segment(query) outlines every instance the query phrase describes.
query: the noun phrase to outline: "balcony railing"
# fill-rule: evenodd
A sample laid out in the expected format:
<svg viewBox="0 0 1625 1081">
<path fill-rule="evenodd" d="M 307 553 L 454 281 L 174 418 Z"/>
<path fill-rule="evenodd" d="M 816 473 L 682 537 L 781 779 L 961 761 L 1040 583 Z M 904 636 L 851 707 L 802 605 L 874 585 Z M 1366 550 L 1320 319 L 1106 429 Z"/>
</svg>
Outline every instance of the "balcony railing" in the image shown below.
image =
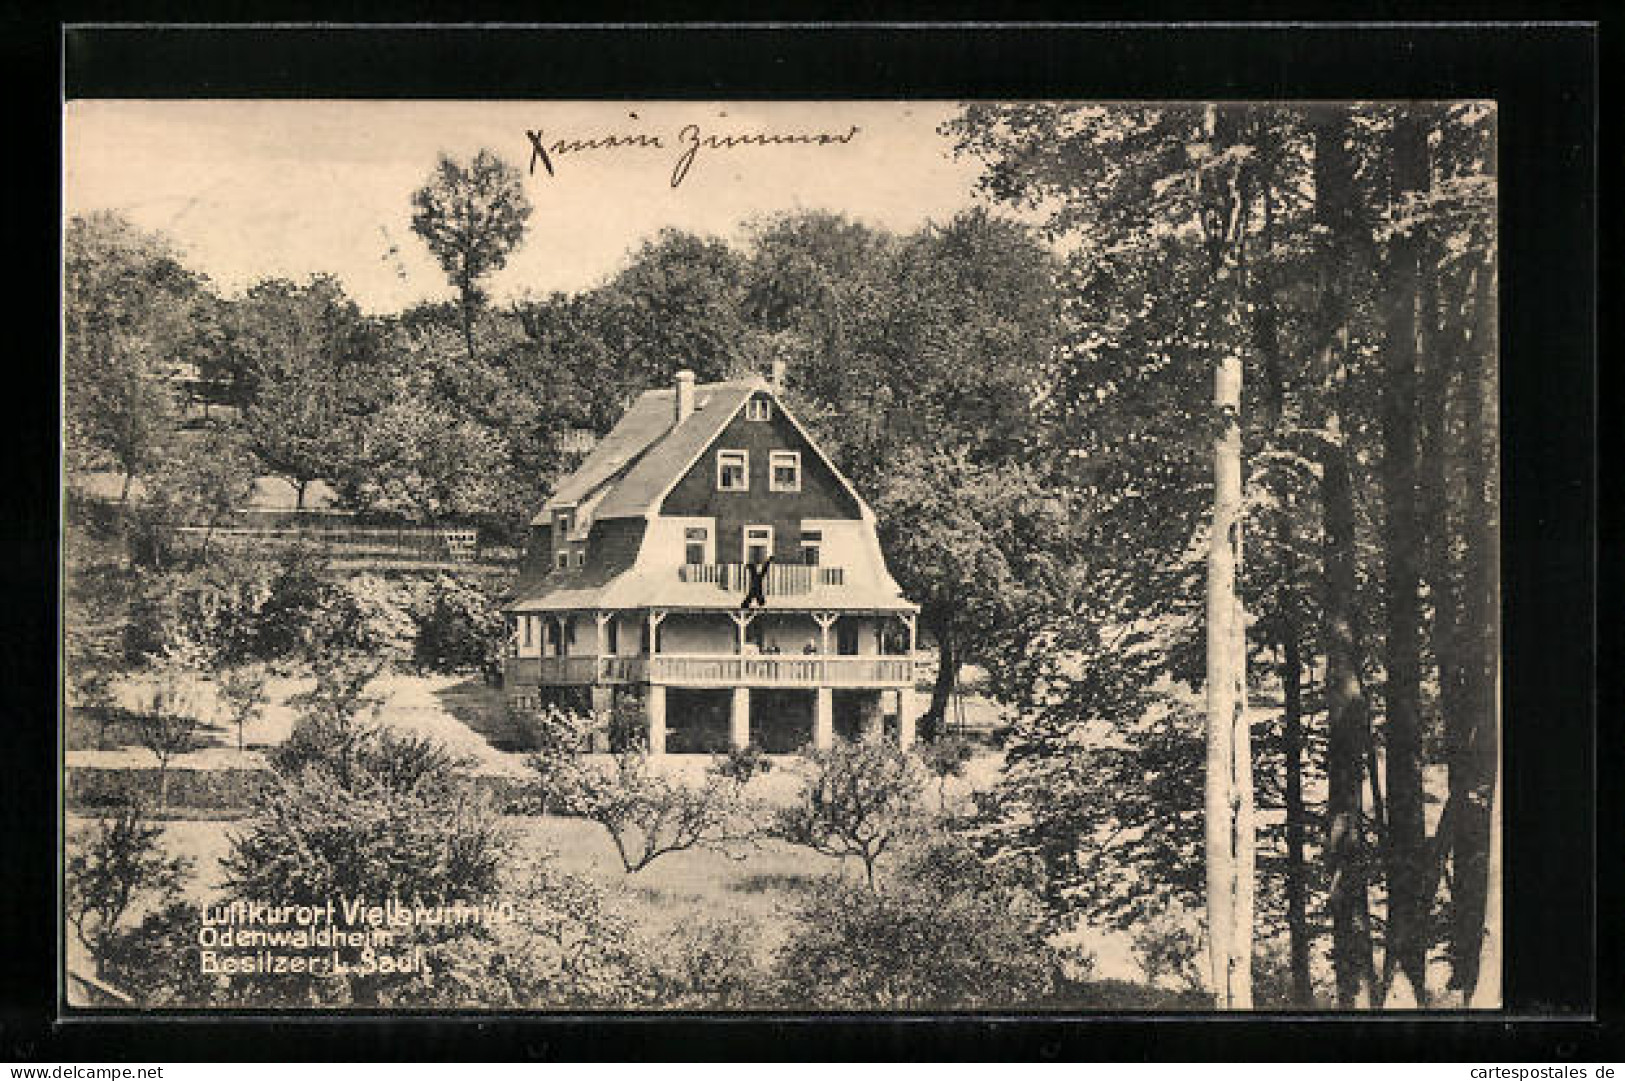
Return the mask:
<svg viewBox="0 0 1625 1081">
<path fill-rule="evenodd" d="M 774 563 L 769 565 L 763 592 L 768 596 L 786 596 L 807 595 L 815 587 L 844 586 L 844 567 L 819 565 Z M 719 590 L 743 594 L 749 585 L 748 565 L 743 563 L 712 563 L 708 564 L 685 564 L 678 567 L 679 580 L 683 582 L 715 585 Z"/>
<path fill-rule="evenodd" d="M 842 686 L 853 687 L 910 685 L 912 681 L 912 661 L 906 657 L 884 656 L 830 656 L 676 655 L 660 654 L 649 658 L 649 677 L 651 682 L 675 685 L 708 686 L 727 685 L 795 687 Z"/>
<path fill-rule="evenodd" d="M 508 686 L 555 686 L 651 682 L 679 686 L 708 687 L 735 686 L 802 687 L 843 687 L 910 686 L 914 678 L 911 658 L 890 655 L 848 656 L 815 655 L 781 656 L 722 654 L 658 654 L 652 657 L 584 656 L 507 658 Z"/>
</svg>

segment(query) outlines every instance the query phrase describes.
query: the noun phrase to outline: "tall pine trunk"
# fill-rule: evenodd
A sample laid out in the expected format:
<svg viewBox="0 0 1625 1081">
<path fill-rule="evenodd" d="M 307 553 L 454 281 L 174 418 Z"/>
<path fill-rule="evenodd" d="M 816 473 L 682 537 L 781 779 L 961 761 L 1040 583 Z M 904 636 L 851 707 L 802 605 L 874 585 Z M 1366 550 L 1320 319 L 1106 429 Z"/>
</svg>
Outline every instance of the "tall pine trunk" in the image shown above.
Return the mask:
<svg viewBox="0 0 1625 1081">
<path fill-rule="evenodd" d="M 1426 970 L 1430 902 L 1425 889 L 1428 869 L 1422 767 L 1420 563 L 1423 547 L 1417 495 L 1419 335 L 1427 313 L 1422 311 L 1422 237 L 1414 224 L 1394 237 L 1388 262 L 1388 314 L 1384 350 L 1386 363 L 1381 398 L 1383 442 L 1381 485 L 1383 495 L 1385 720 L 1384 733 L 1387 812 L 1386 875 L 1389 901 L 1384 973 L 1387 1004 L 1427 1005 Z M 1422 119 L 1412 108 L 1400 109 L 1392 134 L 1393 186 L 1396 210 L 1405 195 L 1426 189 L 1428 176 L 1427 133 Z"/>
<path fill-rule="evenodd" d="M 1339 1007 L 1366 1008 L 1373 1004 L 1375 976 L 1371 935 L 1363 789 L 1368 710 L 1360 683 L 1360 659 L 1356 627 L 1355 513 L 1347 442 L 1343 432 L 1341 407 L 1348 352 L 1348 278 L 1359 224 L 1353 182 L 1353 164 L 1348 151 L 1348 117 L 1344 107 L 1329 107 L 1314 116 L 1316 222 L 1328 229 L 1330 239 L 1321 253 L 1318 327 L 1321 338 L 1321 439 L 1319 446 L 1323 527 L 1322 637 L 1326 660 L 1325 689 L 1328 733 L 1325 858 L 1330 878 L 1328 906 L 1332 924 L 1332 960 Z"/>
</svg>

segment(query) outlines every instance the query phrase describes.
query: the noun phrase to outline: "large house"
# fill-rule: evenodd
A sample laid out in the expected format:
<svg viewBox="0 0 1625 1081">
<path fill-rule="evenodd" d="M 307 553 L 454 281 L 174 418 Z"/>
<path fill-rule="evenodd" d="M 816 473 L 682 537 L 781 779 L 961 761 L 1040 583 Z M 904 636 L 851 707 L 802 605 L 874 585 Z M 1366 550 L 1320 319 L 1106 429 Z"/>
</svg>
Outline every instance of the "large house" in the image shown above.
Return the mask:
<svg viewBox="0 0 1625 1081">
<path fill-rule="evenodd" d="M 518 704 L 563 700 L 646 723 L 650 753 L 713 752 L 754 744 L 771 753 L 888 733 L 906 746 L 913 740 L 916 711 L 913 663 L 918 606 L 905 599 L 884 563 L 871 510 L 783 403 L 781 365 L 773 376 L 696 385 L 693 372 L 678 371 L 673 388 L 644 392 L 533 520 L 533 568 L 507 609 L 511 643 L 505 669 L 505 694 Z"/>
</svg>

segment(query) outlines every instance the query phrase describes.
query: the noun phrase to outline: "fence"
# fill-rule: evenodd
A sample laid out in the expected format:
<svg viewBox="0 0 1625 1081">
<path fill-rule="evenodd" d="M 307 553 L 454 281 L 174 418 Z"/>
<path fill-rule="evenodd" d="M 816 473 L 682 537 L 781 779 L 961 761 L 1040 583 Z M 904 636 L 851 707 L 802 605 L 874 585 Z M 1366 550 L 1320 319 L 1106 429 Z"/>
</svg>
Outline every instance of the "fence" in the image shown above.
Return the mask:
<svg viewBox="0 0 1625 1081">
<path fill-rule="evenodd" d="M 261 527 L 225 527 L 213 529 L 188 526 L 175 528 L 175 533 L 201 544 L 206 536 L 212 544 L 237 545 L 306 543 L 322 548 L 337 556 L 352 558 L 380 557 L 411 558 L 431 561 L 470 562 L 482 556 L 478 530 L 470 528 L 420 527 L 373 528 L 348 526 L 283 528 Z"/>
</svg>

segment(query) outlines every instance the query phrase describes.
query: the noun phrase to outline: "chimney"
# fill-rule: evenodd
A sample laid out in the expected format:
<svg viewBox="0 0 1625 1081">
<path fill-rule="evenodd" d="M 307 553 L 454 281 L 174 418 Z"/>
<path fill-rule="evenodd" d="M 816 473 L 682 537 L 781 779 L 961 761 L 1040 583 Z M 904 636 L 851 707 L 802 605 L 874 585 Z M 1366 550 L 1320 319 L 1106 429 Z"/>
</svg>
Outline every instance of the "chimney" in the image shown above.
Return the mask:
<svg viewBox="0 0 1625 1081">
<path fill-rule="evenodd" d="M 786 388 L 786 362 L 782 359 L 775 359 L 772 363 L 770 383 L 774 392 L 782 394 Z"/>
<path fill-rule="evenodd" d="M 675 373 L 675 406 L 674 425 L 680 425 L 693 414 L 694 406 L 695 374 L 690 370 L 684 369 Z"/>
</svg>

